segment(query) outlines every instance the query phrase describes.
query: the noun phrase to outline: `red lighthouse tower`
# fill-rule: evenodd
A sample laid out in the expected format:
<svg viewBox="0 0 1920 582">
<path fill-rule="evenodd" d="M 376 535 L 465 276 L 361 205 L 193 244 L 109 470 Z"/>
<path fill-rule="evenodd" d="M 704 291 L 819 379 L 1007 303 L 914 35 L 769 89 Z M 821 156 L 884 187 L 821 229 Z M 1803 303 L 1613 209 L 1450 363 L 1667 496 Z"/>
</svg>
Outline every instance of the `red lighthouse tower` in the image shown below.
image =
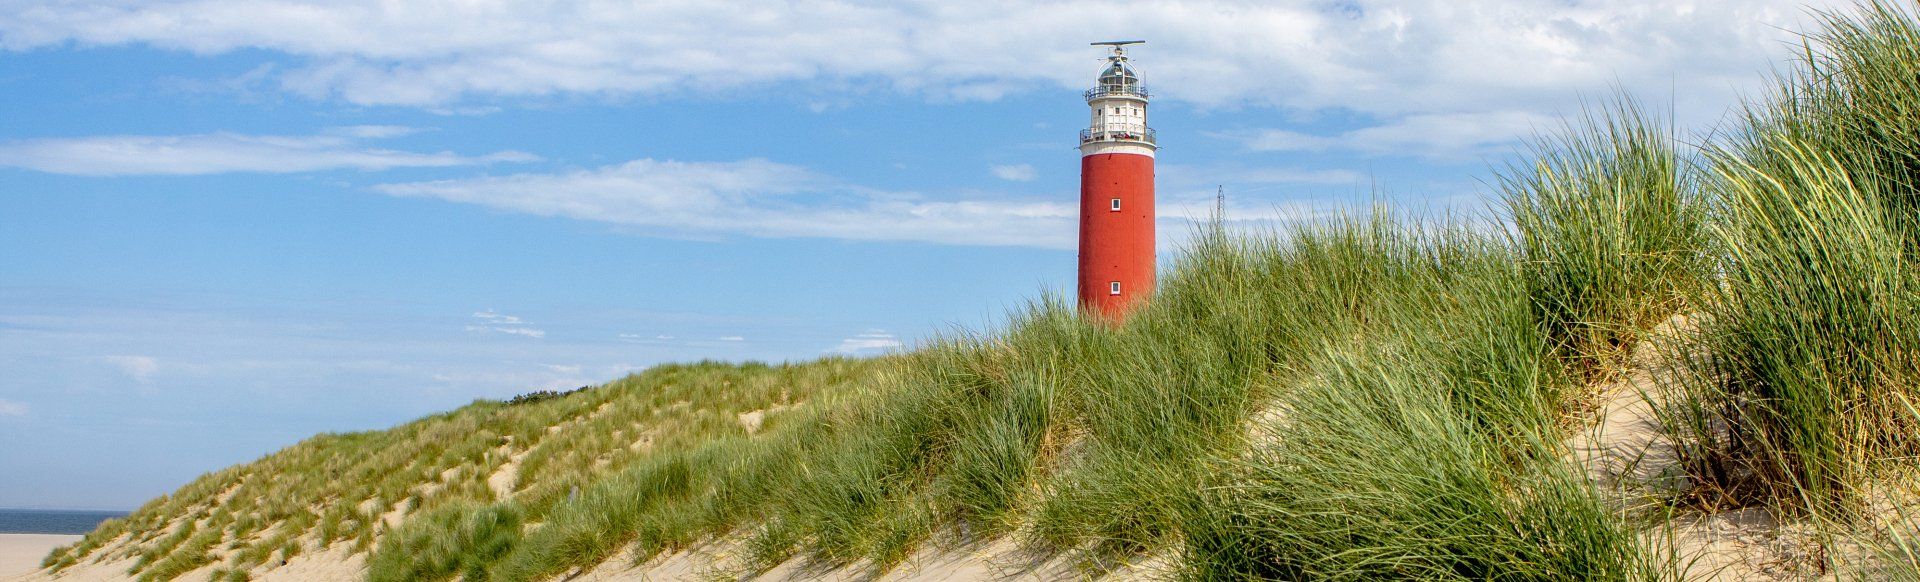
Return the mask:
<svg viewBox="0 0 1920 582">
<path fill-rule="evenodd" d="M 1149 95 L 1127 62 L 1124 46 L 1145 41 L 1113 41 L 1092 44 L 1113 47 L 1097 85 L 1084 94 L 1092 112 L 1090 128 L 1079 132 L 1082 158 L 1078 274 L 1078 295 L 1081 308 L 1120 321 L 1152 292 L 1155 276 L 1154 158 L 1157 147 L 1154 131 L 1145 124 Z"/>
</svg>

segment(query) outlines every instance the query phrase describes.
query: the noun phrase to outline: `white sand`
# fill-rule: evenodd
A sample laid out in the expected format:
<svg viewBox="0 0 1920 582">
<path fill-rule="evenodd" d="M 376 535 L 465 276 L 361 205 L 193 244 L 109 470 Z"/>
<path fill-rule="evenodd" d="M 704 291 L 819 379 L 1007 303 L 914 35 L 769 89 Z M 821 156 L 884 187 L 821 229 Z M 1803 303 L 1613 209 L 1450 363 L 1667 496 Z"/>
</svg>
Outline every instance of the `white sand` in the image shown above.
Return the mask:
<svg viewBox="0 0 1920 582">
<path fill-rule="evenodd" d="M 49 552 L 55 548 L 77 542 L 83 536 L 73 535 L 30 534 L 0 534 L 0 580 L 6 580 L 25 575 L 38 569 L 41 562 Z"/>
</svg>

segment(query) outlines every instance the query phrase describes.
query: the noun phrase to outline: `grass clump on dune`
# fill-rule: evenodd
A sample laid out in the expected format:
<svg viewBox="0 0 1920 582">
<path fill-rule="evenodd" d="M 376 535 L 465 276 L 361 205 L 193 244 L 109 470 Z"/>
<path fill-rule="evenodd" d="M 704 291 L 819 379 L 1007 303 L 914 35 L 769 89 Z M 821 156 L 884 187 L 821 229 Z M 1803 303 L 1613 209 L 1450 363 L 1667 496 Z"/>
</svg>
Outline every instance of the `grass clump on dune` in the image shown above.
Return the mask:
<svg viewBox="0 0 1920 582">
<path fill-rule="evenodd" d="M 437 581 L 457 578 L 473 581 L 486 580 L 488 565 L 514 546 L 522 535 L 522 521 L 519 511 L 510 504 L 481 505 L 469 502 L 456 502 L 443 505 L 412 520 L 382 537 L 372 559 L 368 564 L 368 578 L 373 581 Z"/>
<path fill-rule="evenodd" d="M 1472 417 L 1441 388 L 1455 379 L 1388 354 L 1331 352 L 1317 377 L 1286 397 L 1284 432 L 1271 447 L 1257 447 L 1242 464 L 1235 480 L 1216 489 L 1212 521 L 1200 521 L 1189 541 L 1188 576 L 1195 579 L 1384 579 L 1647 580 L 1665 575 L 1623 520 L 1609 512 L 1579 472 L 1540 451 L 1538 457 L 1517 460 L 1484 437 Z"/>
<path fill-rule="evenodd" d="M 1511 165 L 1498 182 L 1515 231 L 1525 285 L 1549 340 L 1585 379 L 1600 379 L 1619 368 L 1643 331 L 1685 309 L 1686 298 L 1696 295 L 1706 278 L 1705 220 L 1694 163 L 1677 152 L 1671 130 L 1652 120 L 1633 100 L 1623 97 L 1610 105 L 1595 108 L 1557 134 L 1538 140 L 1526 162 Z"/>
<path fill-rule="evenodd" d="M 1689 425 L 1696 428 L 1689 457 L 1695 474 L 1719 487 L 1710 491 L 1735 505 L 1762 498 L 1780 501 L 1786 507 L 1831 512 L 1843 509 L 1869 462 L 1913 437 L 1911 424 L 1895 422 L 1912 393 L 1916 372 L 1913 348 L 1920 345 L 1920 325 L 1915 324 L 1914 273 L 1872 189 L 1879 187 L 1871 179 L 1856 181 L 1833 159 L 1794 142 L 1768 144 L 1785 164 L 1775 169 L 1734 165 L 1725 171 L 1720 187 L 1729 221 L 1721 235 L 1730 253 L 1725 268 L 1727 276 L 1704 333 L 1709 358 L 1702 362 Z"/>
<path fill-rule="evenodd" d="M 1351 290 L 1376 289 L 1361 321 L 1340 322 L 1367 332 L 1316 336 L 1281 382 L 1270 418 L 1253 430 L 1265 437 L 1225 465 L 1222 479 L 1208 489 L 1207 511 L 1190 520 L 1186 574 L 1196 579 L 1653 579 L 1663 575 L 1624 518 L 1603 505 L 1582 474 L 1559 455 L 1561 404 L 1574 388 L 1527 288 L 1524 270 L 1506 247 L 1456 228 L 1430 235 L 1380 234 L 1350 227 L 1318 233 L 1294 233 L 1297 249 L 1327 248 L 1324 239 L 1353 245 L 1336 272 L 1375 273 L 1379 280 L 1354 276 Z M 1326 265 L 1327 261 L 1303 252 L 1302 263 Z"/>
<path fill-rule="evenodd" d="M 1875 1 L 1854 17 L 1831 17 L 1823 32 L 1811 36 L 1803 71 L 1783 79 L 1781 92 L 1749 111 L 1746 132 L 1714 153 L 1715 176 L 1706 187 L 1714 205 L 1714 244 L 1724 249 L 1716 269 L 1725 276 L 1700 302 L 1708 306 L 1686 401 L 1673 412 L 1683 430 L 1683 454 L 1704 503 L 1736 506 L 1758 503 L 1845 520 L 1862 506 L 1861 489 L 1876 464 L 1911 455 L 1920 430 L 1908 412 L 1920 380 L 1920 306 L 1913 253 L 1920 248 L 1920 204 L 1913 193 L 1920 171 L 1920 30 L 1912 13 Z"/>
</svg>

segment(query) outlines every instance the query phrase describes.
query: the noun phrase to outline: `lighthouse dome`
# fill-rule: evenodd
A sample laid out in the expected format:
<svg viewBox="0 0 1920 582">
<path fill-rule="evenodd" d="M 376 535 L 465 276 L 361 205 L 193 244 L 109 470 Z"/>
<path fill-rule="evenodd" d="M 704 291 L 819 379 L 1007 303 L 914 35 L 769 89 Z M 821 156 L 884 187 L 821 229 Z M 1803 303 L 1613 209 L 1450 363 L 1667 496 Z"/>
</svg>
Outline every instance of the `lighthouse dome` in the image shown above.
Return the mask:
<svg viewBox="0 0 1920 582">
<path fill-rule="evenodd" d="M 1135 72 L 1127 63 L 1124 57 L 1110 57 L 1110 63 L 1100 75 L 1096 86 L 1086 92 L 1086 98 L 1090 101 L 1103 97 L 1116 96 L 1124 96 L 1145 99 L 1150 95 L 1141 84 Z"/>
<path fill-rule="evenodd" d="M 1117 59 L 1112 61 L 1110 65 L 1100 76 L 1098 81 L 1101 86 L 1115 86 L 1138 85 L 1138 78 L 1134 71 L 1123 61 Z"/>
</svg>

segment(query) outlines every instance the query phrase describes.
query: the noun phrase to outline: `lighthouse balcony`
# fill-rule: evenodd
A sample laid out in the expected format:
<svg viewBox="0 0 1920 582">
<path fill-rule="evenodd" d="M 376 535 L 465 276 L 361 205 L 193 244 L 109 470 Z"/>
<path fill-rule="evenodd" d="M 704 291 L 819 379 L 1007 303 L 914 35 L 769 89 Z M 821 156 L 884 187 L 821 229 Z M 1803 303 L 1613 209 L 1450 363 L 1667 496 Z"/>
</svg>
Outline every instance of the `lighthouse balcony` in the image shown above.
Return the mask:
<svg viewBox="0 0 1920 582">
<path fill-rule="evenodd" d="M 1081 130 L 1080 135 L 1080 143 L 1084 144 L 1101 141 L 1125 141 L 1138 142 L 1157 145 L 1155 129 L 1147 128 L 1143 131 L 1125 130 L 1106 130 L 1098 131 L 1091 129 Z"/>
<path fill-rule="evenodd" d="M 1142 86 L 1136 83 L 1127 83 L 1111 84 L 1103 83 L 1086 91 L 1084 95 L 1086 100 L 1091 101 L 1097 98 L 1113 96 L 1124 97 L 1136 97 L 1144 100 L 1150 98 L 1150 93 Z"/>
</svg>

